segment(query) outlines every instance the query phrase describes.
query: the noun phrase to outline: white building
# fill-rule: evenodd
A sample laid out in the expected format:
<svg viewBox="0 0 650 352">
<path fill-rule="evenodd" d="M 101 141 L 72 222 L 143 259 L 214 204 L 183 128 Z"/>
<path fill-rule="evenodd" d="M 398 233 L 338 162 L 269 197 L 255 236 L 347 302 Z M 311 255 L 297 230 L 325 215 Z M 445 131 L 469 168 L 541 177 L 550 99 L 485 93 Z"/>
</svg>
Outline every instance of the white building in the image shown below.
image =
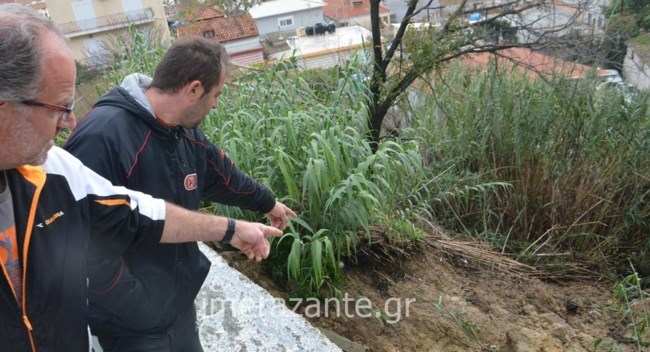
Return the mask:
<svg viewBox="0 0 650 352">
<path fill-rule="evenodd" d="M 269 56 L 269 60 L 289 60 L 294 54 L 297 59 L 297 63 L 300 67 L 307 68 L 319 68 L 332 67 L 343 64 L 365 46 L 370 46 L 372 42 L 370 31 L 360 26 L 350 26 L 336 29 L 335 33 L 328 33 L 320 35 L 310 36 L 296 36 L 290 37 L 288 41 L 289 49 L 281 52 L 275 53 Z"/>
<path fill-rule="evenodd" d="M 323 13 L 324 2 L 313 0 L 274 0 L 264 2 L 249 9 L 249 12 L 255 21 L 260 36 L 264 36 L 269 33 L 276 32 L 281 32 L 287 36 L 292 36 L 297 35 L 297 29 L 303 27 L 312 26 L 316 23 L 320 22 L 324 22 Z"/>
<path fill-rule="evenodd" d="M 645 90 L 650 89 L 650 63 L 646 63 L 642 57 L 633 46 L 628 46 L 627 52 L 624 61 L 623 70 L 623 74 L 628 82 L 638 88 Z"/>
</svg>

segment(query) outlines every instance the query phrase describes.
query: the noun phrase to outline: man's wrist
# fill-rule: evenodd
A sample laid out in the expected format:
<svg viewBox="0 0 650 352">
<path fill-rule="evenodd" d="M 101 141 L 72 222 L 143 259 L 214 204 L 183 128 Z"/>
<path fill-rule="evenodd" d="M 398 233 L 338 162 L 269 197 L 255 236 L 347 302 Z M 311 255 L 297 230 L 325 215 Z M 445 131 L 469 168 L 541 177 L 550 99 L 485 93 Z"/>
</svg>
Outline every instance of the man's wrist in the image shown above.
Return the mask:
<svg viewBox="0 0 650 352">
<path fill-rule="evenodd" d="M 228 222 L 227 229 L 224 236 L 221 241 L 219 241 L 221 245 L 225 245 L 229 243 L 230 243 L 235 232 L 235 227 L 236 221 L 232 218 L 228 218 Z"/>
</svg>

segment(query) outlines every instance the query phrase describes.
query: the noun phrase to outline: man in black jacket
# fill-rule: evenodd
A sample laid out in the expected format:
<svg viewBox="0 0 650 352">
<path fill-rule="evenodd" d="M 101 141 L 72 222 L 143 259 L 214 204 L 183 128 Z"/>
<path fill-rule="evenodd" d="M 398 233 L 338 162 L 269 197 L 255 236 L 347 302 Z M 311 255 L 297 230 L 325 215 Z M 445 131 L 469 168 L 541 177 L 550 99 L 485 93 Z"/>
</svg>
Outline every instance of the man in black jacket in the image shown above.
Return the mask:
<svg viewBox="0 0 650 352">
<path fill-rule="evenodd" d="M 52 22 L 28 7 L 17 4 L 1 4 L 0 9 L 0 268 L 0 348 L 3 352 L 16 351 L 89 351 L 86 254 L 90 235 L 96 248 L 102 248 L 102 259 L 120 258 L 126 248 L 147 243 L 171 243 L 193 241 L 218 241 L 231 236 L 231 244 L 259 261 L 268 255 L 269 245 L 264 236 L 279 236 L 283 231 L 261 224 L 239 221 L 234 223 L 234 232 L 229 231 L 230 219 L 189 211 L 141 193 L 112 185 L 62 149 L 53 147 L 55 136 L 60 129 L 74 127 L 76 123 L 72 107 L 74 99 L 76 69 L 72 55 L 64 36 Z"/>
<path fill-rule="evenodd" d="M 267 216 L 273 226 L 283 230 L 288 225 L 288 216 L 296 217 L 293 211 L 275 199 L 269 190 L 239 170 L 223 152 L 208 140 L 198 126 L 212 109 L 216 107 L 226 79 L 228 55 L 222 45 L 200 37 L 177 39 L 157 66 L 153 79 L 141 74 L 133 74 L 126 77 L 121 85 L 103 96 L 73 132 L 64 147 L 89 167 L 114 183 L 157 196 L 190 209 L 198 209 L 202 201 L 217 202 L 256 211 Z M 104 351 L 201 351 L 193 302 L 208 273 L 209 262 L 194 243 L 163 245 L 153 241 L 130 247 L 120 261 L 89 261 L 91 331 L 98 337 Z"/>
</svg>

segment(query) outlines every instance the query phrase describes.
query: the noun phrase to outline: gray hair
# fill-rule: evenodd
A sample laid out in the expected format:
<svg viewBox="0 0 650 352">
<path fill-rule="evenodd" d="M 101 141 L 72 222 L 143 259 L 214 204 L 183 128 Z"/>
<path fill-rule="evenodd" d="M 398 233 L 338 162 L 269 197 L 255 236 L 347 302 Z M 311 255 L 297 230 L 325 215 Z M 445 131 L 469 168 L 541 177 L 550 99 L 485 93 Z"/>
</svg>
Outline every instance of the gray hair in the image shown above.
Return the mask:
<svg viewBox="0 0 650 352">
<path fill-rule="evenodd" d="M 63 33 L 52 21 L 29 7 L 18 4 L 0 4 L 0 100 L 17 102 L 34 98 L 41 94 L 39 84 L 42 77 L 42 66 L 44 54 L 42 47 L 41 36 L 46 32 L 51 32 L 61 38 L 63 42 L 67 42 Z"/>
</svg>

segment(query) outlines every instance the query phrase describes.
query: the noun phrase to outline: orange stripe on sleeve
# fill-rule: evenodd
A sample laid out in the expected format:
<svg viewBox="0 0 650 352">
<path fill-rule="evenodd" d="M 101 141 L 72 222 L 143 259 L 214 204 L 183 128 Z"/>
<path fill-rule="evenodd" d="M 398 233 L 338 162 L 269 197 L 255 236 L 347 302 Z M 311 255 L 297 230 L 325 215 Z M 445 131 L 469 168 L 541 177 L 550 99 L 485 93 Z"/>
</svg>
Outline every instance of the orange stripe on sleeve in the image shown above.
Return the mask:
<svg viewBox="0 0 650 352">
<path fill-rule="evenodd" d="M 128 200 L 120 199 L 115 199 L 111 200 L 95 200 L 97 203 L 109 206 L 116 206 L 123 205 L 130 206 L 130 202 Z"/>
</svg>

